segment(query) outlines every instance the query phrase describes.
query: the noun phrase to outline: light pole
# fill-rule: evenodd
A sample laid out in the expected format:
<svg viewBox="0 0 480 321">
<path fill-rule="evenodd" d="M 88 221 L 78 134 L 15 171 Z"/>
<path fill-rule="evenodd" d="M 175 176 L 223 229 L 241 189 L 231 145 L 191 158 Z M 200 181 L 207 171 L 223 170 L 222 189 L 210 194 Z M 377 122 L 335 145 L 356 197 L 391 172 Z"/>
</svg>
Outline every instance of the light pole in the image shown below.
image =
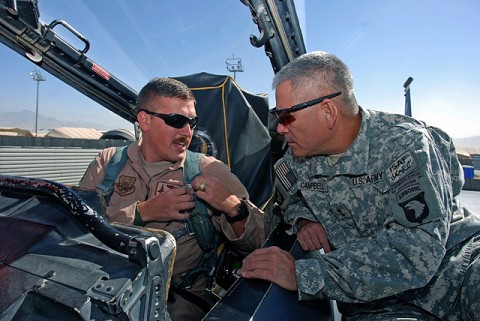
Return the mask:
<svg viewBox="0 0 480 321">
<path fill-rule="evenodd" d="M 35 69 L 29 73 L 32 79 L 33 80 L 37 82 L 36 104 L 36 109 L 35 128 L 35 137 L 38 137 L 38 117 L 39 97 L 39 87 L 40 81 L 44 81 L 46 80 L 43 76 L 40 70 Z"/>
<path fill-rule="evenodd" d="M 241 58 L 235 58 L 233 54 L 231 58 L 226 59 L 226 67 L 229 72 L 233 72 L 234 74 L 234 81 L 236 77 L 236 72 L 243 72 L 243 66 L 241 60 Z"/>
<path fill-rule="evenodd" d="M 410 88 L 410 84 L 412 83 L 413 79 L 412 77 L 409 77 L 406 81 L 403 86 L 404 86 L 405 106 L 405 115 L 411 117 L 412 117 L 411 105 Z"/>
</svg>

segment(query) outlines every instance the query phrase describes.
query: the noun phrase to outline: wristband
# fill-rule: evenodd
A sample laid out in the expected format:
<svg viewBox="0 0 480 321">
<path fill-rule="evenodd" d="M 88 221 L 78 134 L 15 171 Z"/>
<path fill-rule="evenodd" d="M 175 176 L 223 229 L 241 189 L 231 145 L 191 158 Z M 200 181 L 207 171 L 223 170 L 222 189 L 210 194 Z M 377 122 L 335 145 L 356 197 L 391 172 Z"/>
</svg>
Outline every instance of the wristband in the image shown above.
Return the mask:
<svg viewBox="0 0 480 321">
<path fill-rule="evenodd" d="M 238 214 L 232 217 L 225 215 L 227 222 L 231 224 L 242 220 L 248 217 L 249 213 L 248 207 L 247 207 L 246 203 L 242 200 L 241 199 L 241 203 L 238 209 Z"/>
<path fill-rule="evenodd" d="M 134 214 L 135 212 L 133 225 L 138 226 L 145 226 L 145 224 L 140 215 L 140 213 L 138 209 L 138 203 L 140 202 L 136 202 L 135 205 L 135 209 Z"/>
</svg>

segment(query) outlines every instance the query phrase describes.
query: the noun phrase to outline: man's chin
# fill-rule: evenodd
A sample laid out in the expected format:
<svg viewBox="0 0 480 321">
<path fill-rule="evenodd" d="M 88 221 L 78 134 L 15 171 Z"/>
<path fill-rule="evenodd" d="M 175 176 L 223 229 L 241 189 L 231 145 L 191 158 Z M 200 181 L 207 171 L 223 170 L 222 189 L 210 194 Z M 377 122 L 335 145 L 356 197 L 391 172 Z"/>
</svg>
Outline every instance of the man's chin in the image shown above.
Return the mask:
<svg viewBox="0 0 480 321">
<path fill-rule="evenodd" d="M 186 157 L 187 149 L 182 150 L 184 151 L 179 152 L 176 156 L 177 161 L 181 161 L 182 160 Z"/>
<path fill-rule="evenodd" d="M 176 163 L 183 160 L 186 156 L 186 150 L 181 152 L 176 151 L 175 153 L 172 152 L 165 156 L 169 157 L 168 158 L 164 160 L 174 163 Z"/>
<path fill-rule="evenodd" d="M 303 157 L 308 156 L 298 148 L 297 148 L 290 146 L 291 150 L 292 150 L 292 154 L 296 157 Z"/>
</svg>

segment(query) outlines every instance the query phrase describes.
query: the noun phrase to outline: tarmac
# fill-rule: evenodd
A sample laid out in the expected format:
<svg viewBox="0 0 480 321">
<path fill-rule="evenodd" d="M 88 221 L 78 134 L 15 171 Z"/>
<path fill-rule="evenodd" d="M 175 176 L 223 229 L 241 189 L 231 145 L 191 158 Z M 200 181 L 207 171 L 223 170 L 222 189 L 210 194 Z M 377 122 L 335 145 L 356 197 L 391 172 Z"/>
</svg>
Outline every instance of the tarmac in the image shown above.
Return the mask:
<svg viewBox="0 0 480 321">
<path fill-rule="evenodd" d="M 462 190 L 459 196 L 460 201 L 462 206 L 469 208 L 469 209 L 478 214 L 480 214 L 480 191 Z"/>
</svg>

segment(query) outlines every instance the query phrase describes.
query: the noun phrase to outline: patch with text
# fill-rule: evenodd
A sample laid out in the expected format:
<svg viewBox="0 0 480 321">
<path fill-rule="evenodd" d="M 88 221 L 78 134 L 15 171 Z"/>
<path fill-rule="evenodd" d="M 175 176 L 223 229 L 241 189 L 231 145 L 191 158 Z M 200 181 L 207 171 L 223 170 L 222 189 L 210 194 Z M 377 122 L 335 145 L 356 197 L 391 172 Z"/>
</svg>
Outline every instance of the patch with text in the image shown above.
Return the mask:
<svg viewBox="0 0 480 321">
<path fill-rule="evenodd" d="M 316 180 L 318 181 L 301 181 L 297 182 L 297 186 L 299 190 L 310 190 L 324 192 L 328 192 L 328 187 L 326 181 L 320 181 Z"/>
<path fill-rule="evenodd" d="M 351 178 L 350 183 L 351 187 L 355 187 L 367 184 L 373 184 L 384 180 L 384 173 L 382 172 L 377 172 L 379 173 L 368 174 L 361 176 Z"/>
<path fill-rule="evenodd" d="M 388 166 L 388 167 L 385 171 L 386 177 L 389 183 L 393 185 L 405 177 L 411 172 L 418 166 L 416 161 L 412 153 L 408 151 L 402 155 Z"/>
<path fill-rule="evenodd" d="M 422 192 L 420 185 L 420 173 L 415 171 L 405 177 L 400 181 L 398 183 L 395 188 L 398 202 L 402 202 L 407 199 L 411 199 L 413 196 Z"/>
</svg>

